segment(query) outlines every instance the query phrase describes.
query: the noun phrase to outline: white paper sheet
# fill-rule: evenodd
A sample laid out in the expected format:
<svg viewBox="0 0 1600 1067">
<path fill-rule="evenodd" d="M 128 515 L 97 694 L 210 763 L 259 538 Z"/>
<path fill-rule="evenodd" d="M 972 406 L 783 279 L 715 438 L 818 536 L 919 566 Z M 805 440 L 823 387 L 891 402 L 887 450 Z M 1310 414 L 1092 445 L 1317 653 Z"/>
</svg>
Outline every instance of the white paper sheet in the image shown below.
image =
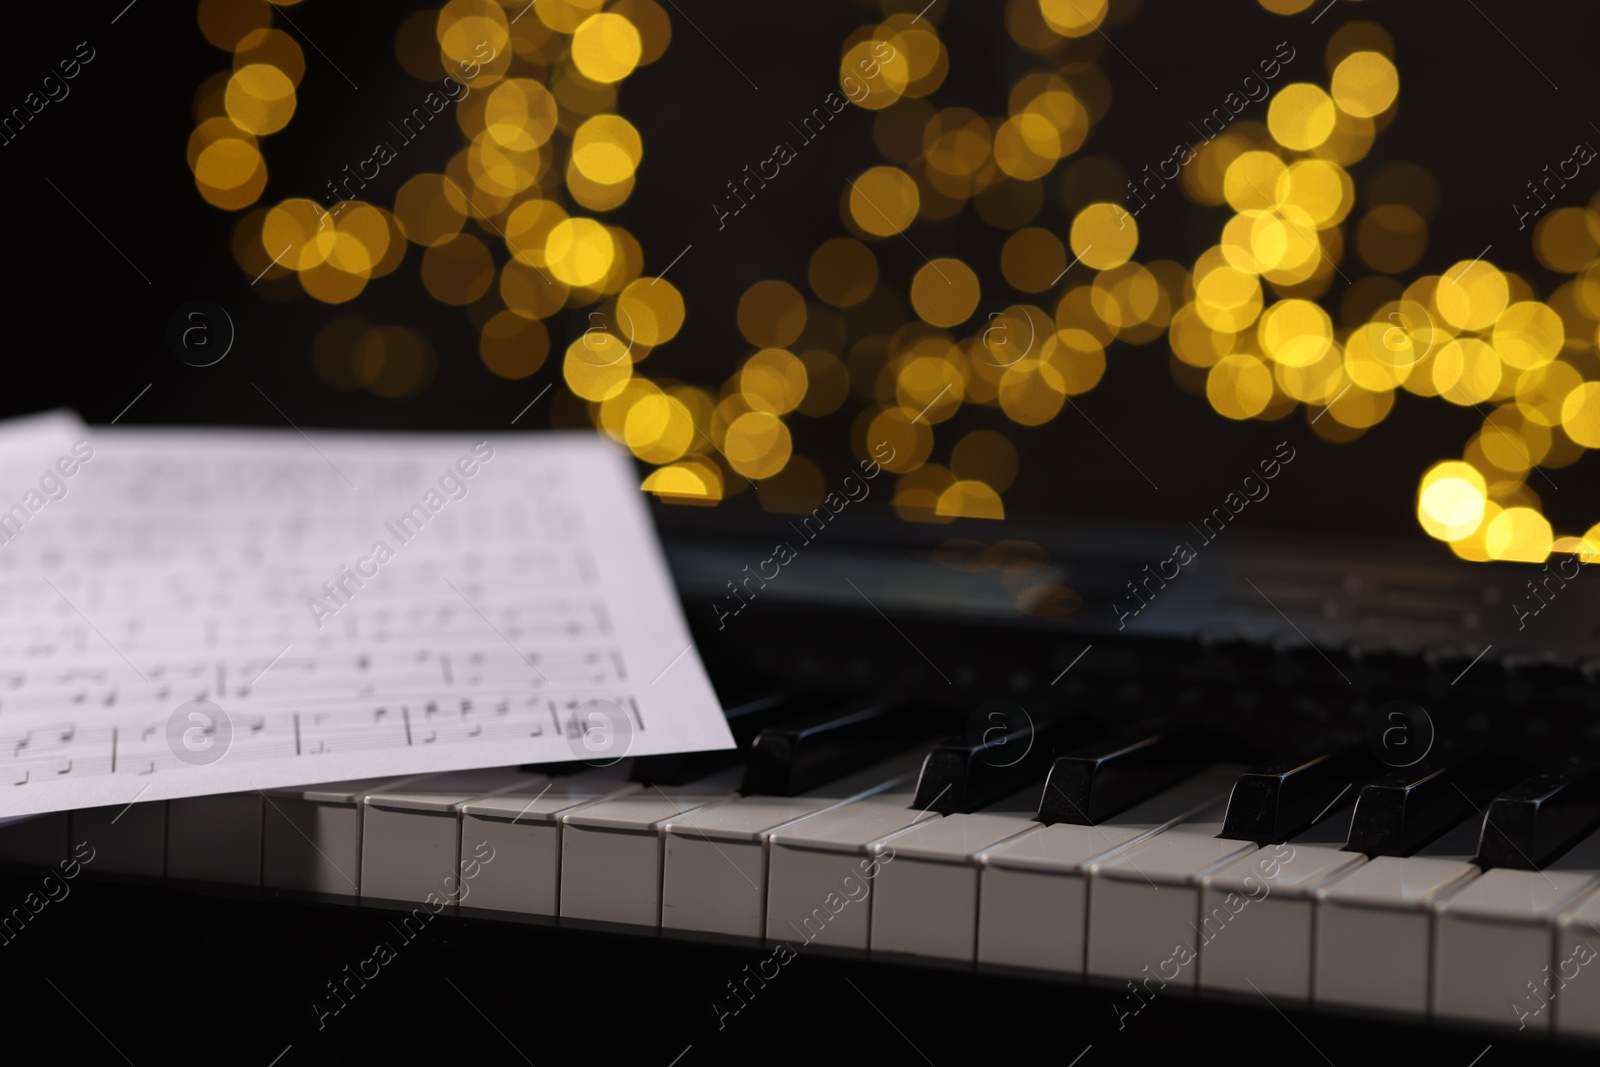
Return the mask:
<svg viewBox="0 0 1600 1067">
<path fill-rule="evenodd" d="M 54 416 L 0 436 L 0 816 L 424 771 L 732 747 L 726 722 L 690 639 L 630 463 L 602 438 L 588 433 L 491 436 L 94 428 Z"/>
</svg>

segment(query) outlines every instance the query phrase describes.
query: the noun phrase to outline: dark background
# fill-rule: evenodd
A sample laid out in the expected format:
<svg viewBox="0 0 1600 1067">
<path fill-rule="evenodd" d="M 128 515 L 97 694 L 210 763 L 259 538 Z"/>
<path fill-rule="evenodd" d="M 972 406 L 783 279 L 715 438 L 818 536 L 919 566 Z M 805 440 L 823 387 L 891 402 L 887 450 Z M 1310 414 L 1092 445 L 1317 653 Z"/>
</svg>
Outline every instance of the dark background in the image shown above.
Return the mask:
<svg viewBox="0 0 1600 1067">
<path fill-rule="evenodd" d="M 85 39 L 98 55 L 12 144 L 1 146 L 11 357 L 0 415 L 67 405 L 92 422 L 110 422 L 147 386 L 121 422 L 323 427 L 503 429 L 550 382 L 557 385 L 516 427 L 581 420 L 580 406 L 560 385 L 560 351 L 589 324 L 580 308 L 549 319 L 552 355 L 533 378 L 506 382 L 483 367 L 466 313 L 430 300 L 420 283 L 418 250 L 349 305 L 264 299 L 229 253 L 235 214 L 206 205 L 183 159 L 196 87 L 232 61 L 198 32 L 193 2 L 103 0 L 92 5 L 14 4 L 6 9 L 14 57 L 0 72 L 0 109 L 10 110 Z M 1108 24 L 1114 48 L 1097 34 L 1076 42 L 1074 55 L 1093 55 L 1113 86 L 1113 103 L 1082 149 L 1046 179 L 1046 206 L 1034 223 L 1064 234 L 1071 217 L 1056 192 L 1066 166 L 1087 154 L 1110 155 L 1131 172 L 1156 160 L 1283 39 L 1299 52 L 1278 81 L 1328 81 L 1322 53 L 1332 32 L 1357 17 L 1379 21 L 1394 36 L 1401 83 L 1399 114 L 1353 173 L 1358 193 L 1341 270 L 1359 278 L 1353 238 L 1371 176 L 1389 161 L 1415 161 L 1434 173 L 1444 197 L 1416 276 L 1480 254 L 1527 277 L 1543 297 L 1557 281 L 1538 265 L 1510 207 L 1523 185 L 1585 138 L 1595 144 L 1592 4 L 1339 2 L 1312 24 L 1320 3 L 1296 16 L 1273 16 L 1251 0 L 1147 1 Z M 871 141 L 872 114 L 850 107 L 720 234 L 710 204 L 726 183 L 836 86 L 841 41 L 882 15 L 878 6 L 835 2 L 789 5 L 683 0 L 674 18 L 668 54 L 622 83 L 619 109 L 642 131 L 646 152 L 634 196 L 611 217 L 640 238 L 649 274 L 694 244 L 669 275 L 686 295 L 687 325 L 644 369 L 716 389 L 749 350 L 733 321 L 737 297 L 756 278 L 784 278 L 806 293 L 806 262 L 820 237 L 842 232 L 838 202 L 847 177 L 882 161 Z M 1013 426 L 996 410 L 969 406 L 938 433 L 937 460 L 959 433 L 984 426 L 1006 430 L 1021 454 L 1020 477 L 1005 497 L 1010 514 L 1185 520 L 1208 512 L 1254 463 L 1287 436 L 1300 452 L 1292 477 L 1278 480 L 1271 506 L 1246 509 L 1247 525 L 1423 538 L 1412 512 L 1418 476 L 1434 461 L 1456 457 L 1482 419 L 1475 411 L 1399 393 L 1395 412 L 1357 442 L 1335 446 L 1308 433 L 1303 409 L 1278 423 L 1231 423 L 1171 382 L 1166 342 L 1112 346 L 1105 380 L 1077 402 L 1161 489 L 1155 490 L 1074 410 L 1037 429 Z M 293 196 L 322 197 L 326 181 L 355 160 L 427 89 L 398 66 L 394 27 L 420 4 L 306 0 L 274 23 L 298 39 L 308 62 L 291 125 L 260 143 L 271 173 L 262 206 Z M 311 339 L 329 318 L 351 313 L 424 331 L 439 353 L 435 379 L 423 394 L 401 401 L 329 389 L 312 368 Z M 939 3 L 930 11 L 951 54 L 951 73 L 930 102 L 1003 114 L 1010 84 L 1048 62 L 1018 47 L 1003 29 L 1000 2 Z M 1200 207 L 1169 189 L 1140 218 L 1139 262 L 1168 257 L 1187 264 L 1216 238 L 1229 209 Z M 970 206 L 950 222 L 916 224 L 910 235 L 927 255 L 957 254 L 981 271 L 986 306 L 1007 292 L 996 265 L 1005 233 L 979 221 Z M 233 352 L 209 369 L 183 365 L 166 346 L 167 320 L 181 303 L 201 298 L 224 306 L 238 329 Z M 439 167 L 463 142 L 453 122 L 436 122 L 385 170 L 366 195 L 384 206 L 409 176 Z M 1597 466 L 1585 459 L 1550 483 L 1532 477 L 1558 530 L 1586 529 Z M 859 399 L 824 420 L 793 419 L 797 449 L 829 472 L 850 463 L 849 430 Z M 902 240 L 876 243 L 884 281 L 903 293 L 921 258 Z M 1561 206 L 1585 204 L 1600 170 L 1565 190 Z M 1346 283 L 1336 277 L 1323 303 L 1334 314 Z M 1252 104 L 1242 118 L 1264 120 L 1266 104 Z M 760 86 L 754 90 L 706 36 Z M 750 494 L 723 507 L 754 507 Z"/>
</svg>

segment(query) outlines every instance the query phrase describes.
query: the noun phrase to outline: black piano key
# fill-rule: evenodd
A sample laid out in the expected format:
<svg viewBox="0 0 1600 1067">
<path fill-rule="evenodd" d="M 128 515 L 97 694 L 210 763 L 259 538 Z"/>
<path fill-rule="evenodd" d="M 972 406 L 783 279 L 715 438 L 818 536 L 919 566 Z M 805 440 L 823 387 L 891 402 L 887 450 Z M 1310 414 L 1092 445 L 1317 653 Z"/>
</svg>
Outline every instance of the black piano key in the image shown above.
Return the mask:
<svg viewBox="0 0 1600 1067">
<path fill-rule="evenodd" d="M 907 749 L 918 740 L 940 731 L 945 720 L 926 706 L 904 701 L 867 700 L 838 705 L 760 731 L 751 745 L 741 792 L 787 796 L 799 794 Z"/>
<path fill-rule="evenodd" d="M 1600 825 L 1600 765 L 1591 758 L 1572 757 L 1553 767 L 1542 770 L 1491 800 L 1485 812 L 1476 861 L 1481 866 L 1536 870 L 1558 857 L 1579 839 Z"/>
<path fill-rule="evenodd" d="M 1347 850 L 1374 856 L 1408 856 L 1468 818 L 1474 818 L 1496 795 L 1526 777 L 1534 768 L 1519 758 L 1482 750 L 1457 757 L 1444 754 L 1413 767 L 1397 769 L 1363 787 L 1357 800 Z"/>
<path fill-rule="evenodd" d="M 1237 779 L 1228 802 L 1221 838 L 1252 841 L 1263 844 L 1283 841 L 1309 827 L 1341 799 L 1349 803 L 1349 792 L 1380 776 L 1387 769 L 1360 739 L 1339 737 L 1302 746 L 1250 768 Z"/>
<path fill-rule="evenodd" d="M 760 731 L 816 711 L 820 697 L 810 693 L 783 692 L 745 701 L 727 709 L 725 714 L 735 745 L 733 749 L 660 754 L 636 759 L 630 777 L 630 781 L 669 786 L 683 785 L 737 765 L 747 757 L 749 748 Z"/>
<path fill-rule="evenodd" d="M 997 713 L 991 726 L 982 717 L 975 720 L 967 738 L 953 738 L 936 746 L 924 761 L 912 807 L 947 814 L 973 811 L 1017 792 L 1045 776 L 1057 752 L 1098 731 L 1085 716 L 1058 711 L 1032 716 L 1017 710 Z"/>
<path fill-rule="evenodd" d="M 1057 758 L 1051 766 L 1038 815 L 1039 822 L 1093 825 L 1124 810 L 1199 772 L 1212 761 L 1212 747 L 1208 738 L 1200 729 L 1159 721 L 1094 742 Z"/>
</svg>

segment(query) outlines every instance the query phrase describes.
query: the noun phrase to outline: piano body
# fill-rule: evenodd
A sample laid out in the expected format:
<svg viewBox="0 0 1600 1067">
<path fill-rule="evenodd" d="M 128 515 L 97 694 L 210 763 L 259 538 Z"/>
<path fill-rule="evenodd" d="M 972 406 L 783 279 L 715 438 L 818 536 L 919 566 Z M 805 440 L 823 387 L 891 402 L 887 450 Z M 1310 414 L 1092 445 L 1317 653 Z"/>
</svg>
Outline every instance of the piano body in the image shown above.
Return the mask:
<svg viewBox="0 0 1600 1067">
<path fill-rule="evenodd" d="M 857 1053 L 940 1063 L 986 1052 L 1025 1055 L 1047 1034 L 1051 1056 L 1148 1055 L 1248 1038 L 1274 1053 L 1346 1063 L 1376 1047 L 1394 1054 L 1591 1056 L 1600 1028 L 1600 972 L 1587 967 L 1600 943 L 1600 777 L 1593 740 L 1600 674 L 1584 654 L 1598 602 L 1580 587 L 1550 603 L 1544 645 L 1528 645 L 1509 606 L 1530 568 L 1444 568 L 1403 546 L 1229 535 L 1120 628 L 1112 598 L 1172 536 L 1147 527 L 1010 528 L 1011 541 L 986 545 L 961 528 L 857 527 L 808 549 L 802 570 L 771 583 L 720 628 L 708 606 L 759 542 L 729 517 L 681 509 L 661 518 L 674 574 L 740 748 L 722 752 L 415 776 L 63 813 L 0 829 L 14 909 L 0 918 L 6 949 L 69 992 L 62 945 L 81 945 L 84 963 L 162 978 L 124 1005 L 79 1005 L 99 1026 L 193 996 L 194 1040 L 222 1041 L 222 1016 L 265 1004 L 259 1058 L 416 1052 L 405 1018 L 470 1008 L 471 1038 L 492 1059 L 603 1047 L 685 1062 Z M 252 974 L 225 972 L 234 945 Z"/>
</svg>

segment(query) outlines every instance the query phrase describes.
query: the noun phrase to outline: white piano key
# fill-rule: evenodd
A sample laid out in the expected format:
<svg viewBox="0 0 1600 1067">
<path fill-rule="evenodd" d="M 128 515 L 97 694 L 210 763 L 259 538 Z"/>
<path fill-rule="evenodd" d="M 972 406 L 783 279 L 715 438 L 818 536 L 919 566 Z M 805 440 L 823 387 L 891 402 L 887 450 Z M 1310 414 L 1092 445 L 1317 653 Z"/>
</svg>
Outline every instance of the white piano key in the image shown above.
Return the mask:
<svg viewBox="0 0 1600 1067">
<path fill-rule="evenodd" d="M 168 800 L 166 878 L 254 886 L 261 885 L 263 800 L 260 793 L 250 792 Z"/>
<path fill-rule="evenodd" d="M 1088 869 L 1094 862 L 1147 837 L 1224 799 L 1243 767 L 1222 764 L 1190 778 L 1096 826 L 1061 823 L 1038 828 L 978 855 L 982 866 L 977 955 L 980 964 L 1082 974 L 1084 968 L 1088 914 Z"/>
<path fill-rule="evenodd" d="M 546 785 L 525 792 L 520 788 L 469 802 L 462 807 L 461 856 L 463 867 L 463 907 L 555 917 L 559 912 L 560 889 L 562 817 L 594 803 L 639 792 L 642 786 L 626 781 L 625 768 L 621 765 L 551 779 Z M 475 876 L 467 880 L 468 861 L 487 855 L 492 858 L 480 863 Z"/>
<path fill-rule="evenodd" d="M 561 817 L 562 831 L 560 914 L 563 919 L 659 927 L 664 826 L 689 813 L 735 799 L 741 773 L 737 768 L 685 786 L 663 790 L 654 786 L 624 797 L 602 801 Z"/>
<path fill-rule="evenodd" d="M 1477 877 L 1480 871 L 1471 861 L 1482 820 L 1475 816 L 1411 857 L 1375 857 L 1316 891 L 1316 939 L 1312 998 L 1317 1003 L 1425 1016 L 1428 1012 L 1433 938 L 1433 906 Z"/>
<path fill-rule="evenodd" d="M 399 788 L 426 775 L 355 780 L 304 787 L 268 790 L 264 795 L 262 869 L 262 885 L 266 888 L 349 896 L 360 895 L 362 832 L 361 798 L 369 792 Z"/>
<path fill-rule="evenodd" d="M 50 814 L 21 818 L 0 828 L 0 863 L 37 867 L 54 867 L 68 855 L 70 820 L 70 812 L 58 812 Z"/>
<path fill-rule="evenodd" d="M 1364 855 L 1341 850 L 1350 829 L 1353 803 L 1286 843 L 1266 845 L 1201 879 L 1201 916 L 1198 924 L 1199 976 L 1201 988 L 1310 1001 L 1315 937 L 1315 892 L 1366 862 Z"/>
<path fill-rule="evenodd" d="M 1432 1009 L 1437 1018 L 1548 1032 L 1553 1014 L 1546 1005 L 1541 984 L 1555 962 L 1556 922 L 1560 914 L 1596 885 L 1600 869 L 1600 832 L 1596 832 L 1541 871 L 1492 868 L 1433 908 L 1436 922 L 1433 968 Z"/>
<path fill-rule="evenodd" d="M 914 810 L 909 806 L 916 796 L 913 782 L 812 817 L 770 836 L 766 937 L 770 941 L 814 945 L 824 951 L 864 952 L 869 948 L 872 882 L 894 861 L 893 839 L 910 828 L 943 818 L 935 812 Z"/>
<path fill-rule="evenodd" d="M 1219 839 L 1226 804 L 1218 803 L 1189 818 L 1095 862 L 1090 868 L 1091 881 L 1086 966 L 1088 974 L 1127 980 L 1156 975 L 1156 980 L 1192 988 L 1198 983 L 1197 960 L 1201 881 L 1206 875 L 1257 849 L 1255 843 Z"/>
<path fill-rule="evenodd" d="M 921 747 L 797 797 L 750 795 L 673 820 L 666 828 L 661 917 L 661 928 L 759 939 L 763 934 L 768 877 L 768 843 L 772 835 L 801 820 L 871 794 L 913 783 L 931 745 Z"/>
<path fill-rule="evenodd" d="M 166 801 L 158 801 L 75 810 L 71 815 L 71 841 L 86 841 L 95 849 L 94 872 L 98 874 L 122 874 L 153 878 L 163 878 L 165 866 Z"/>
<path fill-rule="evenodd" d="M 361 897 L 415 903 L 456 902 L 460 892 L 460 808 L 472 800 L 516 788 L 541 788 L 547 781 L 546 777 L 512 767 L 444 773 L 367 794 L 362 798 Z"/>
<path fill-rule="evenodd" d="M 1560 917 L 1558 925 L 1555 960 L 1548 978 L 1554 1013 L 1553 1027 L 1559 1035 L 1592 1039 L 1600 1037 L 1600 943 L 1600 893 L 1592 893 Z M 1525 999 L 1524 1008 L 1533 1006 Z"/>
<path fill-rule="evenodd" d="M 871 898 L 870 945 L 872 952 L 931 957 L 970 962 L 976 959 L 980 868 L 975 857 L 983 851 L 1040 825 L 1035 820 L 1045 782 L 1041 782 L 980 812 L 952 814 L 910 830 L 893 841 L 894 861 L 881 868 Z"/>
</svg>

